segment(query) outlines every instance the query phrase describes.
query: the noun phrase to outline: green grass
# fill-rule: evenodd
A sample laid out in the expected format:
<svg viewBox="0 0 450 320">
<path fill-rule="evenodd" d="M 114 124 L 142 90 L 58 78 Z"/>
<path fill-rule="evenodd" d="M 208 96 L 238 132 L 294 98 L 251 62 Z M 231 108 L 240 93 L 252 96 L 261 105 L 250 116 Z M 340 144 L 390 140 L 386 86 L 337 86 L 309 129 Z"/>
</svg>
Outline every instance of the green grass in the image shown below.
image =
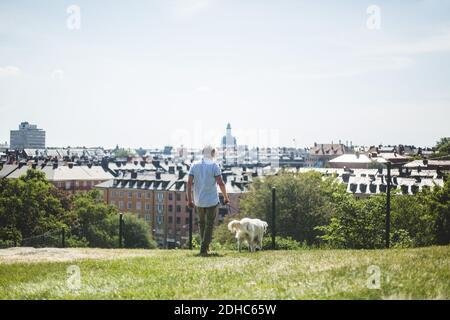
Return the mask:
<svg viewBox="0 0 450 320">
<path fill-rule="evenodd" d="M 148 256 L 119 258 L 110 260 L 81 260 L 69 262 L 24 263 L 0 264 L 0 298 L 5 299 L 450 299 L 450 246 L 413 249 L 370 250 L 324 250 L 268 251 L 251 254 L 228 251 L 219 252 L 218 256 L 206 257 L 195 256 L 195 252 L 183 250 L 151 250 Z M 76 264 L 81 270 L 81 287 L 75 291 L 67 286 L 67 266 Z M 366 284 L 369 276 L 367 270 L 370 265 L 377 265 L 381 271 L 381 289 L 368 289 Z"/>
</svg>

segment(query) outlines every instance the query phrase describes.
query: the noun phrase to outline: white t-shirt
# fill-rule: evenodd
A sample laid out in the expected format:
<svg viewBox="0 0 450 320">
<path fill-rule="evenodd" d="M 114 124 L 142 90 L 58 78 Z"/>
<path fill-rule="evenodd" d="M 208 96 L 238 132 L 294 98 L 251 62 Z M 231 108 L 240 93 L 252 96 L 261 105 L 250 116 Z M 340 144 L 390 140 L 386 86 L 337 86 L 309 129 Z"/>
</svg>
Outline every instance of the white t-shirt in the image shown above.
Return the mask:
<svg viewBox="0 0 450 320">
<path fill-rule="evenodd" d="M 194 162 L 191 167 L 189 173 L 190 176 L 193 176 L 193 182 L 194 204 L 199 207 L 211 207 L 217 205 L 219 202 L 219 198 L 218 194 L 216 181 L 216 177 L 221 176 L 221 169 L 217 163 L 209 159 L 204 158 L 200 161 Z"/>
</svg>

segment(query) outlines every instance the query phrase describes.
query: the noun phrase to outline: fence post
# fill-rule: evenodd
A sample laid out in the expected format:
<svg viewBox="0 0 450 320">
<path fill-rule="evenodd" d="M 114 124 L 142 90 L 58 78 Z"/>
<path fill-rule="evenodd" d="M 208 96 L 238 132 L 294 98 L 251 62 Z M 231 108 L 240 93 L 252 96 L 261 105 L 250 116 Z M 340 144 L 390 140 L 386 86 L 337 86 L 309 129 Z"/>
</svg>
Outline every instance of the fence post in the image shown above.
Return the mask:
<svg viewBox="0 0 450 320">
<path fill-rule="evenodd" d="M 386 248 L 390 248 L 390 217 L 391 207 L 390 203 L 391 197 L 391 162 L 387 162 L 387 189 L 386 196 L 387 194 L 386 203 L 386 219 L 385 224 L 386 222 L 385 238 L 386 244 Z"/>
<path fill-rule="evenodd" d="M 119 213 L 119 248 L 122 248 L 122 244 L 123 230 L 123 213 Z"/>
<path fill-rule="evenodd" d="M 276 242 L 275 238 L 276 232 L 276 226 L 275 222 L 276 214 L 276 189 L 274 186 L 272 189 L 272 229 L 271 227 L 272 233 L 271 232 L 272 242 L 272 249 L 274 250 L 276 247 Z"/>
<path fill-rule="evenodd" d="M 65 230 L 64 226 L 61 230 L 61 242 L 62 248 L 65 248 Z"/>
<path fill-rule="evenodd" d="M 190 208 L 189 211 L 189 250 L 192 250 L 192 240 L 193 222 L 193 208 Z"/>
</svg>

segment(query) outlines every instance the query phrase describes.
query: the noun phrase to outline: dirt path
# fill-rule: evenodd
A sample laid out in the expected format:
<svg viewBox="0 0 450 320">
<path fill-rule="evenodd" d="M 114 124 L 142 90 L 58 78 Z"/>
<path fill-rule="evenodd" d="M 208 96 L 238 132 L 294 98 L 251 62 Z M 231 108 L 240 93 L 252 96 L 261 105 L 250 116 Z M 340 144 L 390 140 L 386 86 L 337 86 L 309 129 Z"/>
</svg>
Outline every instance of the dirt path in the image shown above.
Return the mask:
<svg viewBox="0 0 450 320">
<path fill-rule="evenodd" d="M 110 259 L 143 256 L 150 256 L 155 254 L 155 250 L 127 249 L 105 249 L 83 248 L 38 248 L 38 249 L 30 247 L 15 247 L 17 248 L 0 249 L 0 264 L 22 262 L 28 263 L 47 262 L 63 262 L 84 259 Z"/>
</svg>

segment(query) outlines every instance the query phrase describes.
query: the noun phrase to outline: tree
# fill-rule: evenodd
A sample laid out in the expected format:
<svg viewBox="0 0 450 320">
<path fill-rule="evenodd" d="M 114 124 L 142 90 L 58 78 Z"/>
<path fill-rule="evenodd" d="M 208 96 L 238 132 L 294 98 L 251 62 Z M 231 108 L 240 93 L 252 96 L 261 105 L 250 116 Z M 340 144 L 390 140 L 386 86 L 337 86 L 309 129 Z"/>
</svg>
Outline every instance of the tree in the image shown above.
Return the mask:
<svg viewBox="0 0 450 320">
<path fill-rule="evenodd" d="M 118 211 L 115 207 L 105 204 L 102 199 L 101 194 L 98 190 L 93 190 L 87 193 L 78 193 L 73 198 L 73 213 L 77 218 L 77 223 L 72 232 L 71 235 L 81 241 L 86 241 L 90 247 L 95 247 L 112 248 L 117 246 L 118 242 Z M 112 221 L 116 218 L 115 222 Z"/>
<path fill-rule="evenodd" d="M 64 209 L 61 195 L 58 194 L 55 187 L 47 181 L 44 173 L 34 169 L 30 169 L 23 176 L 18 179 L 4 179 L 0 180 L 0 239 L 20 243 L 24 238 L 28 238 L 43 234 L 52 231 L 56 231 L 71 224 L 73 220 L 73 216 Z M 31 245 L 33 242 L 27 242 L 26 245 Z"/>
<path fill-rule="evenodd" d="M 305 242 L 310 245 L 317 244 L 322 241 L 318 236 L 322 233 L 314 227 L 327 224 L 333 212 L 332 197 L 333 193 L 346 194 L 343 186 L 338 184 L 333 177 L 323 179 L 321 174 L 316 172 L 298 173 L 281 172 L 276 176 L 269 176 L 262 179 L 255 179 L 249 191 L 241 201 L 241 212 L 239 218 L 246 216 L 260 218 L 269 222 L 269 232 L 270 234 L 271 191 L 272 187 L 276 187 L 277 201 L 277 212 L 276 221 L 277 235 L 285 238 L 290 237 L 300 242 Z M 216 239 L 223 242 L 232 242 L 232 236 L 230 232 L 226 230 L 226 225 L 229 220 L 237 217 L 233 216 L 226 219 L 224 224 L 218 227 L 215 234 Z"/>
<path fill-rule="evenodd" d="M 450 137 L 443 137 L 437 142 L 436 147 L 437 153 L 441 156 L 445 156 L 450 155 Z"/>
<path fill-rule="evenodd" d="M 124 223 L 124 248 L 145 248 L 149 249 L 152 248 L 156 248 L 156 242 L 152 239 L 151 234 L 151 229 L 147 223 L 143 220 L 137 217 L 133 214 L 128 213 L 124 215 L 123 219 Z"/>
<path fill-rule="evenodd" d="M 126 150 L 124 149 L 120 149 L 114 152 L 115 159 L 116 158 L 127 158 L 129 154 L 130 153 Z"/>
<path fill-rule="evenodd" d="M 436 236 L 436 243 L 441 245 L 445 245 L 450 244 L 450 180 L 447 179 L 443 187 L 435 186 L 430 196 L 428 204 L 431 215 L 434 219 L 434 229 Z"/>
<path fill-rule="evenodd" d="M 117 208 L 104 203 L 101 194 L 98 190 L 93 190 L 87 193 L 76 194 L 73 199 L 73 210 L 74 214 L 77 218 L 77 226 L 71 234 L 75 239 L 75 243 L 82 242 L 86 242 L 89 247 L 114 248 L 118 246 L 119 240 L 119 212 Z M 151 230 L 147 223 L 129 212 L 124 215 L 124 229 L 123 231 L 124 247 L 129 248 L 153 248 L 157 246 L 151 237 Z"/>
</svg>

